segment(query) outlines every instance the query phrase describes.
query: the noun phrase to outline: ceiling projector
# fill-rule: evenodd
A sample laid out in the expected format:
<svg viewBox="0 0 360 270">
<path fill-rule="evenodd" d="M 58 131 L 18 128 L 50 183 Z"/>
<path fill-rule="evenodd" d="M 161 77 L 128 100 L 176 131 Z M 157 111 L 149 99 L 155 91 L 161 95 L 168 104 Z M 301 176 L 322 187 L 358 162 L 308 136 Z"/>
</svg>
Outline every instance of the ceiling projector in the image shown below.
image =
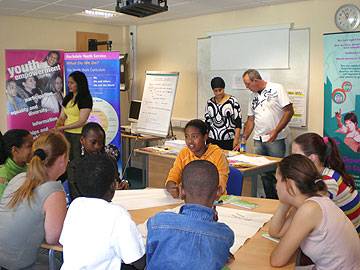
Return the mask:
<svg viewBox="0 0 360 270">
<path fill-rule="evenodd" d="M 133 16 L 140 17 L 146 17 L 155 14 L 163 12 L 168 10 L 167 1 L 168 0 L 117 0 L 117 4 L 115 8 L 116 12 L 122 13 Z"/>
</svg>

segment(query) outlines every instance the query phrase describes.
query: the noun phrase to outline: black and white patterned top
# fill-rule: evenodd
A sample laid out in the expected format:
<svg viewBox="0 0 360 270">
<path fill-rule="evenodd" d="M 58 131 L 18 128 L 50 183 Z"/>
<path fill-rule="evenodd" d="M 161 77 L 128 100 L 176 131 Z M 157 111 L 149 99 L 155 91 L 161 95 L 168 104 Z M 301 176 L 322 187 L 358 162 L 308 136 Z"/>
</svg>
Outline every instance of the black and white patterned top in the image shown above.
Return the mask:
<svg viewBox="0 0 360 270">
<path fill-rule="evenodd" d="M 205 121 L 209 127 L 209 137 L 215 140 L 232 140 L 234 137 L 236 128 L 241 128 L 241 110 L 240 105 L 236 98 L 230 95 L 230 98 L 222 104 L 217 104 L 214 97 L 208 100 L 207 105 L 205 109 Z"/>
</svg>

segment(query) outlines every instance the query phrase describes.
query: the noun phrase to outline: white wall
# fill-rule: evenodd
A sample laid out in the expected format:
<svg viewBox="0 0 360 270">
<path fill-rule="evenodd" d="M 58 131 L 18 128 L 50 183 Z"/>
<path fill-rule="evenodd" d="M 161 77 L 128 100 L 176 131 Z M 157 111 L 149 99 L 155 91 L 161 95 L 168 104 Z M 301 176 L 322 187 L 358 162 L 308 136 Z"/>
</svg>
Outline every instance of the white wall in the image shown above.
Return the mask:
<svg viewBox="0 0 360 270">
<path fill-rule="evenodd" d="M 105 33 L 109 34 L 109 39 L 113 41 L 113 50 L 119 50 L 121 53 L 128 52 L 128 27 L 102 25 L 96 24 L 91 24 L 63 21 L 38 19 L 34 18 L 7 16 L 0 16 L 0 84 L 4 90 L 5 84 L 5 57 L 4 55 L 5 49 L 63 49 L 67 51 L 75 51 L 76 47 L 76 31 L 87 32 Z M 6 131 L 6 97 L 4 91 L 0 91 L 0 131 Z M 121 99 L 121 107 L 127 110 L 127 93 L 122 92 Z M 125 111 L 122 115 L 122 120 L 127 119 L 127 114 Z"/>
<path fill-rule="evenodd" d="M 309 115 L 308 130 L 321 133 L 323 129 L 323 44 L 322 37 L 323 33 L 338 31 L 334 23 L 334 14 L 339 6 L 350 1 L 344 0 L 312 0 L 306 1 L 228 12 L 158 23 L 139 26 L 137 30 L 138 37 L 137 44 L 137 84 L 141 92 L 143 87 L 146 70 L 180 71 L 180 76 L 175 103 L 173 117 L 186 118 L 190 119 L 196 117 L 197 63 L 197 38 L 203 37 L 209 32 L 229 30 L 238 28 L 287 23 L 294 23 L 294 28 L 310 28 L 310 81 L 308 115 Z M 351 2 L 360 5 L 360 0 L 353 0 Z M 248 52 L 254 54 L 257 52 Z"/>
</svg>

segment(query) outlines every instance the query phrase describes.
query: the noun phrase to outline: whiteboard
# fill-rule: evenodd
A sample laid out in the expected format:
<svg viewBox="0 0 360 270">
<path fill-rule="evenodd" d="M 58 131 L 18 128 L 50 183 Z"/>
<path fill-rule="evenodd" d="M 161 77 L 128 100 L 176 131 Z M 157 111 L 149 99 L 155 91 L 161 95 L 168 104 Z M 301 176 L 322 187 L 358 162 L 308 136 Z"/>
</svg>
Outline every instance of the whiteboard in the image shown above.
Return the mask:
<svg viewBox="0 0 360 270">
<path fill-rule="evenodd" d="M 239 32 L 211 35 L 211 70 L 231 70 L 246 69 L 250 66 L 255 69 L 264 69 L 289 68 L 289 25 L 287 28 L 273 29 L 259 31 L 258 29 Z M 263 57 L 265 55 L 268 57 Z"/>
<path fill-rule="evenodd" d="M 162 137 L 166 137 L 168 134 L 173 107 L 176 91 L 179 74 L 178 72 L 147 71 L 144 87 L 142 102 L 137 125 L 137 132 L 141 134 L 147 134 Z"/>
<path fill-rule="evenodd" d="M 289 68 L 285 69 L 258 69 L 264 80 L 282 84 L 287 91 L 294 106 L 295 113 L 289 125 L 293 127 L 306 127 L 307 123 L 307 111 L 309 76 L 309 58 L 310 54 L 309 43 L 309 29 L 290 30 Z M 247 90 L 242 80 L 242 74 L 247 69 L 231 70 L 211 70 L 211 43 L 210 38 L 202 38 L 198 40 L 198 54 L 197 68 L 198 72 L 197 113 L 198 118 L 204 119 L 205 108 L 207 100 L 213 96 L 213 93 L 210 84 L 212 78 L 218 76 L 222 77 L 226 82 L 225 92 L 236 97 L 240 103 L 243 119 L 247 119 L 248 104 L 251 92 Z"/>
</svg>

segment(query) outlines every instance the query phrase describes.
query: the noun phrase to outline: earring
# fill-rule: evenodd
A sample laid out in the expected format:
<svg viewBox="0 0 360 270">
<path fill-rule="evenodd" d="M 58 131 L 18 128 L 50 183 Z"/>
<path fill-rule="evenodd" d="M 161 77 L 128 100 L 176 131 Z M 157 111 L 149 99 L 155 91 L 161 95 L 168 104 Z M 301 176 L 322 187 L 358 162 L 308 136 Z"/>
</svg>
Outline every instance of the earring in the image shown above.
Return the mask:
<svg viewBox="0 0 360 270">
<path fill-rule="evenodd" d="M 84 156 L 85 154 L 84 146 L 82 144 L 81 146 L 81 156 Z"/>
</svg>

